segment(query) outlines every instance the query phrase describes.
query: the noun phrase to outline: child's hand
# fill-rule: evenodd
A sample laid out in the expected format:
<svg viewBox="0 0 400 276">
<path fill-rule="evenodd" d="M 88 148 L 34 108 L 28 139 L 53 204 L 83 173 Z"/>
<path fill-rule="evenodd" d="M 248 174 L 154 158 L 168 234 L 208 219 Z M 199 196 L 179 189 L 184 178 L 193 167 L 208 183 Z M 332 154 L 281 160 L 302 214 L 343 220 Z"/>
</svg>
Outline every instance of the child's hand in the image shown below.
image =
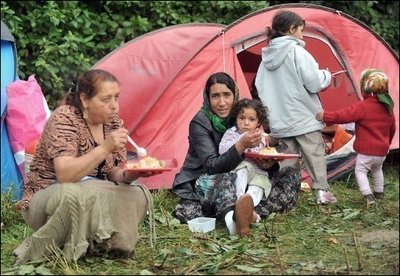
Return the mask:
<svg viewBox="0 0 400 276">
<path fill-rule="evenodd" d="M 320 111 L 322 112 L 318 112 L 316 115 L 316 120 L 321 121 L 323 121 L 324 111 Z"/>
</svg>

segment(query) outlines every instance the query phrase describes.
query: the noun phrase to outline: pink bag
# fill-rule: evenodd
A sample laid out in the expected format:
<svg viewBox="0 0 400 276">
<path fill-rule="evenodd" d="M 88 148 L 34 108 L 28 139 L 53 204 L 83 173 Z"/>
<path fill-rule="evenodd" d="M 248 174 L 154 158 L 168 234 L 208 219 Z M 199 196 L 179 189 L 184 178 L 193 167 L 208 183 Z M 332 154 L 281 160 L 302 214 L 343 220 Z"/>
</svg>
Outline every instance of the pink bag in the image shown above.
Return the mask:
<svg viewBox="0 0 400 276">
<path fill-rule="evenodd" d="M 21 80 L 17 80 L 7 86 L 6 88 L 8 100 L 7 105 L 7 113 L 5 118 L 7 126 L 10 145 L 14 153 L 14 158 L 25 180 L 25 169 L 24 165 L 25 159 L 25 149 L 28 144 L 39 137 L 40 137 L 49 114 L 49 110 L 41 89 L 34 76 L 32 74 L 27 81 Z"/>
</svg>

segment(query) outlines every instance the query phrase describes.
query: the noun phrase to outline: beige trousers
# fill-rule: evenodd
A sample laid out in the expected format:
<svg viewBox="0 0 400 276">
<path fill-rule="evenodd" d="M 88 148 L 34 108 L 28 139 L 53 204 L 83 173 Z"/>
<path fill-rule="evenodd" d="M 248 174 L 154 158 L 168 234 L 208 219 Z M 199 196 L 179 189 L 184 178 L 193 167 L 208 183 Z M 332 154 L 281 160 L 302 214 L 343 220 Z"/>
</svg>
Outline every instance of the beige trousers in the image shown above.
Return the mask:
<svg viewBox="0 0 400 276">
<path fill-rule="evenodd" d="M 282 143 L 286 146 L 283 147 L 285 153 L 297 153 L 301 154 L 306 168 L 310 175 L 313 180 L 312 188 L 318 190 L 324 190 L 328 191 L 330 187 L 327 181 L 327 168 L 325 156 L 325 148 L 321 132 L 319 131 L 312 132 L 297 136 L 285 138 L 281 138 Z M 285 162 L 294 162 L 289 159 Z M 291 163 L 286 165 L 292 165 Z"/>
</svg>

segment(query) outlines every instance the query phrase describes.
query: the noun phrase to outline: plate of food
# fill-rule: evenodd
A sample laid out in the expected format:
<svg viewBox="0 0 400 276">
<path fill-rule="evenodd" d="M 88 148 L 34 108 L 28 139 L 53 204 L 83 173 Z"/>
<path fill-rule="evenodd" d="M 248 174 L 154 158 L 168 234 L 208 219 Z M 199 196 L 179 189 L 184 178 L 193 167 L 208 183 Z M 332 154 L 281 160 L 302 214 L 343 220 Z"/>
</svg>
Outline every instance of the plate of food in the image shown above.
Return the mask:
<svg viewBox="0 0 400 276">
<path fill-rule="evenodd" d="M 164 160 L 159 160 L 155 158 L 148 156 L 137 160 L 128 161 L 125 170 L 131 171 L 142 172 L 157 172 L 170 171 L 177 167 L 178 163 L 176 159 Z"/>
<path fill-rule="evenodd" d="M 289 154 L 281 153 L 277 152 L 276 148 L 274 147 L 264 147 L 266 148 L 262 148 L 259 152 L 245 152 L 245 156 L 248 158 L 255 159 L 274 159 L 279 161 L 281 160 L 293 158 L 298 158 L 301 156 L 298 154 Z"/>
</svg>

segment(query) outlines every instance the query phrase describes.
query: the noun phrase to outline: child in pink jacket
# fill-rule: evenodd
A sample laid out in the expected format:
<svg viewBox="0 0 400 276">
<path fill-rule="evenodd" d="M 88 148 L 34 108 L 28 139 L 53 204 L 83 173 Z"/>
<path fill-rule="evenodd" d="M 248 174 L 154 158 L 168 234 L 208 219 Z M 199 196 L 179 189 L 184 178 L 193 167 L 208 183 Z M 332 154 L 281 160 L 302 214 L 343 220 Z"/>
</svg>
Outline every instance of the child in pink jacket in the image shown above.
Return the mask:
<svg viewBox="0 0 400 276">
<path fill-rule="evenodd" d="M 363 71 L 361 75 L 360 86 L 361 92 L 364 100 L 347 108 L 336 111 L 323 111 L 316 114 L 316 119 L 328 123 L 335 123 L 340 124 L 344 123 L 355 122 L 355 139 L 353 147 L 357 153 L 355 173 L 359 188 L 362 194 L 365 198 L 368 206 L 375 203 L 375 199 L 382 199 L 384 195 L 384 179 L 382 170 L 382 166 L 387 154 L 396 130 L 395 119 L 393 112 L 394 103 L 390 96 L 388 91 L 389 83 L 388 77 L 381 71 L 377 69 L 368 69 Z M 373 181 L 373 192 L 372 194 L 367 175 L 370 170 Z"/>
</svg>

